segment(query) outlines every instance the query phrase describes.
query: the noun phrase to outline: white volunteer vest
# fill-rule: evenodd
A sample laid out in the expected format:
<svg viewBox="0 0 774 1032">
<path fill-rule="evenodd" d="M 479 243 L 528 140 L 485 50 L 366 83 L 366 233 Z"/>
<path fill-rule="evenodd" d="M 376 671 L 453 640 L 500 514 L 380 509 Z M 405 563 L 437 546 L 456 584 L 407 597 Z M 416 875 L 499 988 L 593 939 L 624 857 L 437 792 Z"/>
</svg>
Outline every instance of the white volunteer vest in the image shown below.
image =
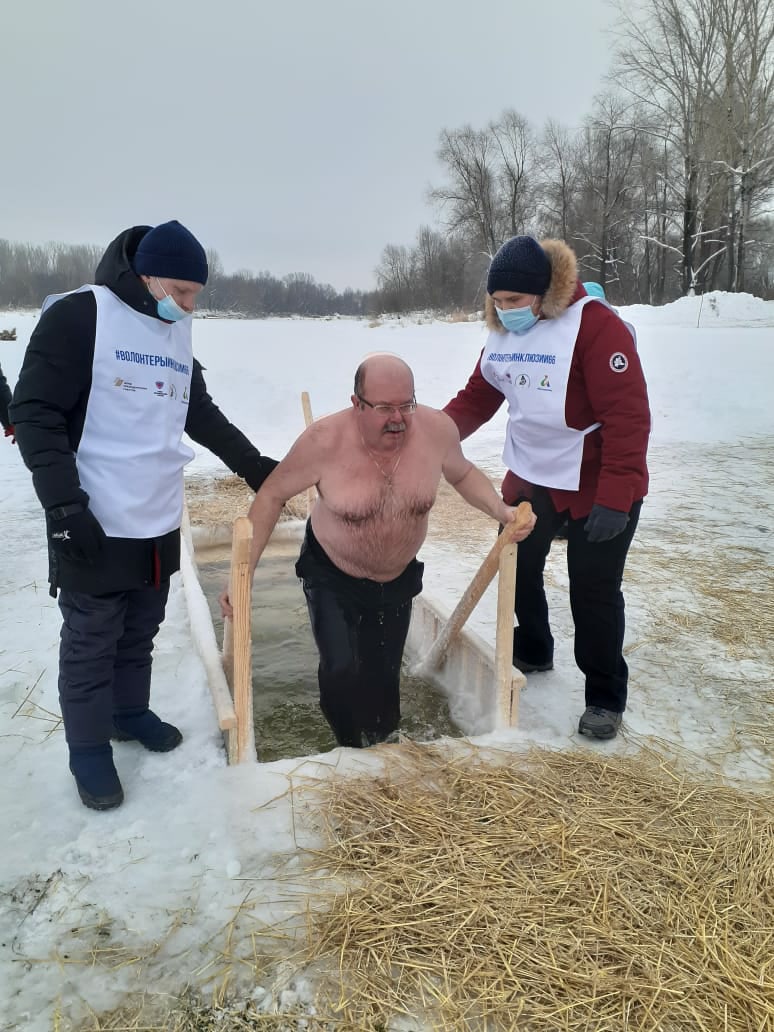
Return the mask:
<svg viewBox="0 0 774 1032">
<path fill-rule="evenodd" d="M 184 495 L 183 468 L 196 454 L 182 442 L 188 408 L 192 365 L 191 317 L 170 324 L 140 313 L 123 303 L 107 287 L 88 285 L 77 290 L 94 292 L 97 314 L 92 380 L 83 430 L 76 457 L 80 483 L 89 496 L 89 505 L 108 536 L 143 539 L 164 535 L 181 525 Z M 44 310 L 65 295 L 52 295 L 44 300 Z"/>
<path fill-rule="evenodd" d="M 509 416 L 503 459 L 508 468 L 528 482 L 563 490 L 578 491 L 584 436 L 601 425 L 597 422 L 580 431 L 567 426 L 565 416 L 566 396 L 570 370 L 584 305 L 594 299 L 587 295 L 574 303 L 557 319 L 541 320 L 524 335 L 490 333 L 480 362 L 481 374 L 489 383 L 503 393 L 508 403 Z"/>
</svg>

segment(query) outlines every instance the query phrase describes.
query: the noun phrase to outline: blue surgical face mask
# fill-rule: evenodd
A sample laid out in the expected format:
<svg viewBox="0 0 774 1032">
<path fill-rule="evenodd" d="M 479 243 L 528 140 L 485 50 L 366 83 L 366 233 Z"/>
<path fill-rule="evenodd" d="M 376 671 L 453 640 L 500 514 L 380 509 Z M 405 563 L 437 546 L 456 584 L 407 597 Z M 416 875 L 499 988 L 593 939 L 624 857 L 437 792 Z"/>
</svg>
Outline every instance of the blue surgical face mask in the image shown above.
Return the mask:
<svg viewBox="0 0 774 1032">
<path fill-rule="evenodd" d="M 187 317 L 189 313 L 179 306 L 172 296 L 167 294 L 157 277 L 157 282 L 159 286 L 164 293 L 164 297 L 157 301 L 157 310 L 159 317 L 166 321 L 175 322 Z"/>
<path fill-rule="evenodd" d="M 505 329 L 516 334 L 525 334 L 538 320 L 538 316 L 533 313 L 530 306 L 505 310 L 499 308 L 495 306 L 496 313 Z"/>
</svg>

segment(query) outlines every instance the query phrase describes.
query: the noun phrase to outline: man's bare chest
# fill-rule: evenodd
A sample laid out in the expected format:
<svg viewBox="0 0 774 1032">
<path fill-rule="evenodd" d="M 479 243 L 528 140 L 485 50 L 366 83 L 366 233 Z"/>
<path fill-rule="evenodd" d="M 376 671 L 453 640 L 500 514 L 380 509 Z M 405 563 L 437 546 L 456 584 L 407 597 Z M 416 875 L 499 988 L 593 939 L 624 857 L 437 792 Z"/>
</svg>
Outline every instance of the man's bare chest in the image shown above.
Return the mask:
<svg viewBox="0 0 774 1032">
<path fill-rule="evenodd" d="M 333 514 L 350 525 L 359 525 L 379 520 L 422 520 L 434 503 L 441 474 L 440 462 L 432 457 L 413 450 L 378 457 L 360 456 L 329 471 L 320 480 L 318 487 L 322 501 Z"/>
</svg>

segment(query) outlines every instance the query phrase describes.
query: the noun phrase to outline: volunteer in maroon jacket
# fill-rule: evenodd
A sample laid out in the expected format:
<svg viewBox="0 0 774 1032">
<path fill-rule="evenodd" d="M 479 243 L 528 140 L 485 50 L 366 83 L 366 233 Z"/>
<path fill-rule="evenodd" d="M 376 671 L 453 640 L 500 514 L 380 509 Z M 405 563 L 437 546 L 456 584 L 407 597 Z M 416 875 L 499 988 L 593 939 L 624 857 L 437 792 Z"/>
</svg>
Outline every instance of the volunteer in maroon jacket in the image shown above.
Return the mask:
<svg viewBox="0 0 774 1032">
<path fill-rule="evenodd" d="M 578 279 L 575 253 L 564 242 L 517 236 L 507 241 L 496 254 L 488 272 L 485 314 L 490 334 L 467 386 L 445 407 L 464 439 L 489 420 L 506 398 L 510 412 L 503 455 L 508 471 L 502 486 L 504 501 L 512 505 L 529 498 L 538 519 L 532 534 L 519 545 L 515 606 L 514 665 L 527 674 L 552 670 L 554 645 L 543 581 L 544 565 L 556 531 L 567 519 L 567 557 L 571 606 L 575 629 L 575 661 L 585 676 L 585 711 L 579 720 L 579 733 L 601 738 L 616 736 L 627 701 L 628 668 L 622 653 L 624 634 L 624 600 L 621 588 L 625 562 L 648 484 L 646 454 L 651 422 L 647 392 L 633 330 L 602 300 L 588 295 Z"/>
</svg>

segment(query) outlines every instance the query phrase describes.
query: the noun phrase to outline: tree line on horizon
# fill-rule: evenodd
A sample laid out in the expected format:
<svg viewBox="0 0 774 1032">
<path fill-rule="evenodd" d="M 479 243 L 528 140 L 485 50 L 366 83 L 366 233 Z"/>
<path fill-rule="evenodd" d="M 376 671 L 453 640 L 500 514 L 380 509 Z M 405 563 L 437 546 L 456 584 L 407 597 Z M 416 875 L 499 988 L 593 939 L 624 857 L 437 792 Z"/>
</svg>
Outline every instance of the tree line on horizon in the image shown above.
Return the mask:
<svg viewBox="0 0 774 1032">
<path fill-rule="evenodd" d="M 331 285 L 317 283 L 309 274 L 295 273 L 279 279 L 264 271 L 256 275 L 244 270 L 226 275 L 216 250 L 209 250 L 208 255 L 210 275 L 197 303 L 198 310 L 226 315 L 257 317 L 271 315 L 362 315 L 368 312 L 369 293 L 348 289 L 338 293 Z M 60 243 L 37 245 L 18 243 L 0 239 L 0 308 L 37 308 L 47 295 L 67 291 L 93 281 L 95 271 L 105 248 L 89 245 L 71 245 Z"/>
<path fill-rule="evenodd" d="M 412 245 L 388 243 L 381 252 L 374 291 L 338 290 L 302 272 L 278 278 L 267 272 L 226 274 L 216 252 L 209 252 L 210 276 L 199 307 L 214 313 L 257 317 L 268 315 L 368 315 L 424 309 L 469 311 L 482 305 L 487 266 L 502 242 L 519 233 L 566 239 L 578 256 L 580 278 L 600 282 L 611 302 L 661 304 L 687 294 L 721 289 L 774 297 L 774 37 L 774 0 L 643 0 L 636 8 L 620 0 L 610 88 L 596 99 L 591 114 L 573 129 L 551 119 L 538 131 L 514 108 L 507 109 L 481 129 L 469 125 L 441 131 L 437 156 L 445 178 L 429 194 L 439 213 L 438 226 L 421 225 Z M 0 306 L 37 307 L 44 296 L 89 282 L 102 251 L 94 246 L 53 244 L 40 246 L 0 241 Z"/>
</svg>

